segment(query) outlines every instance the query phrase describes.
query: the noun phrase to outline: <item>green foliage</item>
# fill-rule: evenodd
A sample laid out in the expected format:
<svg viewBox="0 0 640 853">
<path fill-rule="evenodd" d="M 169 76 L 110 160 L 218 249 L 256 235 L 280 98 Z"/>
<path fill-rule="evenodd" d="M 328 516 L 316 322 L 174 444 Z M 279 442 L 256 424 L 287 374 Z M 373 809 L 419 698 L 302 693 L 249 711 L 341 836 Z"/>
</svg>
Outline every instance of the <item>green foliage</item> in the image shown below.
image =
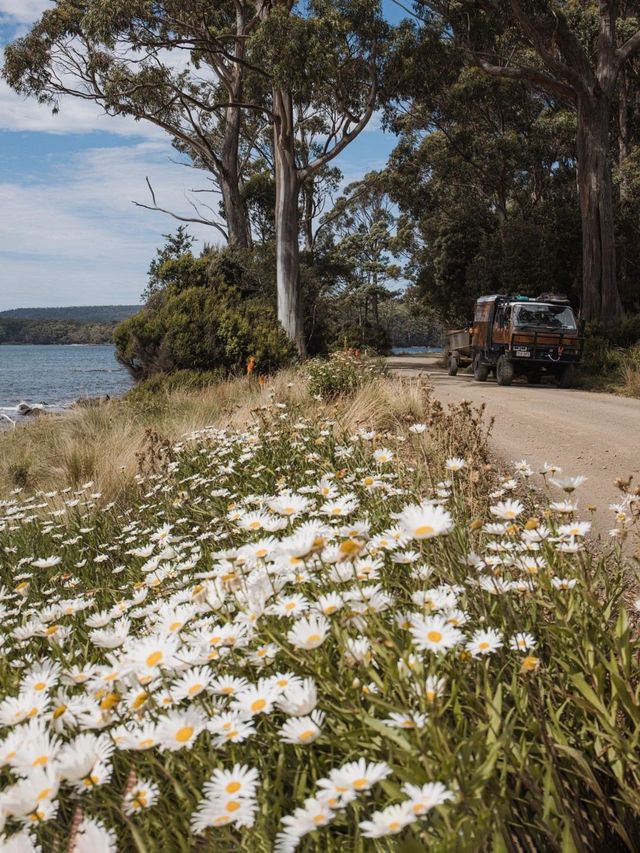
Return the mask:
<svg viewBox="0 0 640 853">
<path fill-rule="evenodd" d="M 65 320 L 26 320 L 4 319 L 0 317 L 0 344 L 103 344 L 112 343 L 115 326 L 115 322 L 107 323 L 82 323 Z"/>
<path fill-rule="evenodd" d="M 157 273 L 163 287 L 156 290 L 143 310 L 118 326 L 114 334 L 117 356 L 136 378 L 143 379 L 155 374 L 186 370 L 201 371 L 244 372 L 249 357 L 253 355 L 257 372 L 270 373 L 292 359 L 292 349 L 277 321 L 273 310 L 263 297 L 246 295 L 239 285 L 228 281 L 222 274 L 234 270 L 240 274 L 237 266 L 223 253 L 211 252 L 195 259 L 190 253 L 163 262 Z"/>
<path fill-rule="evenodd" d="M 347 396 L 354 393 L 372 380 L 384 374 L 384 363 L 347 351 L 334 353 L 327 359 L 312 359 L 305 367 L 309 391 L 313 397 L 325 400 L 329 400 L 341 396 Z"/>
<path fill-rule="evenodd" d="M 106 305 L 104 306 L 73 306 L 38 308 L 20 308 L 0 311 L 0 320 L 43 321 L 68 321 L 80 324 L 107 324 L 121 321 L 138 312 L 142 305 Z"/>
</svg>

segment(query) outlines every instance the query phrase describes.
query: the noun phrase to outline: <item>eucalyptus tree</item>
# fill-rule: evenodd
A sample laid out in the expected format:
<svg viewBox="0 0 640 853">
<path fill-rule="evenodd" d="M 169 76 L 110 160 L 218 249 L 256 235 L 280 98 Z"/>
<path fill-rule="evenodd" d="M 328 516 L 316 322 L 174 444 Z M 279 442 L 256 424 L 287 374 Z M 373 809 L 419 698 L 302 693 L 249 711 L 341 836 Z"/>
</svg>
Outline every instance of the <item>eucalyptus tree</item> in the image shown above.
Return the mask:
<svg viewBox="0 0 640 853">
<path fill-rule="evenodd" d="M 111 115 L 129 115 L 162 127 L 195 162 L 211 172 L 222 193 L 226 229 L 212 219 L 208 221 L 236 245 L 248 246 L 251 229 L 243 199 L 239 149 L 250 156 L 266 129 L 272 134 L 271 150 L 275 184 L 275 226 L 278 318 L 302 355 L 305 350 L 299 271 L 299 190 L 323 170 L 363 130 L 375 109 L 380 67 L 380 45 L 385 30 L 380 15 L 379 0 L 314 0 L 299 4 L 292 0 L 152 0 L 54 0 L 54 7 L 45 12 L 29 33 L 7 48 L 4 75 L 12 88 L 58 107 L 61 96 L 68 95 L 97 102 Z M 301 126 L 310 117 L 323 135 L 321 146 L 311 159 L 298 160 L 296 140 Z"/>
<path fill-rule="evenodd" d="M 257 20 L 252 7 L 241 0 L 213 3 L 208 0 L 133 0 L 124 4 L 118 0 L 54 0 L 55 5 L 43 13 L 30 32 L 6 48 L 3 74 L 10 85 L 20 93 L 34 96 L 58 110 L 65 95 L 95 102 L 109 115 L 126 115 L 152 124 L 167 132 L 181 150 L 187 153 L 195 164 L 211 172 L 222 195 L 224 224 L 214 216 L 206 219 L 231 244 L 248 247 L 250 236 L 246 211 L 242 202 L 238 155 L 243 117 L 243 86 L 248 67 L 245 57 L 247 39 Z M 202 218 L 197 210 L 194 219 Z"/>
<path fill-rule="evenodd" d="M 399 233 L 405 241 L 408 259 L 407 276 L 417 283 L 427 302 L 454 325 L 468 320 L 475 300 L 481 293 L 510 290 L 537 294 L 554 286 L 575 295 L 580 263 L 580 223 L 575 190 L 575 116 L 571 109 L 517 81 L 489 79 L 478 67 L 468 64 L 464 52 L 436 26 L 419 27 L 407 23 L 396 32 L 395 44 L 388 62 L 384 96 L 386 121 L 399 138 L 386 169 L 388 189 L 400 211 Z"/>
<path fill-rule="evenodd" d="M 299 274 L 300 270 L 299 242 L 300 226 L 299 196 L 302 189 L 326 170 L 331 161 L 353 141 L 367 125 L 376 107 L 382 54 L 386 28 L 381 18 L 379 0 L 311 0 L 303 5 L 287 0 L 268 3 L 258 0 L 256 7 L 262 23 L 252 35 L 247 46 L 249 60 L 268 76 L 270 90 L 266 97 L 273 128 L 272 150 L 276 192 L 275 203 L 276 264 L 279 319 L 301 354 L 305 353 L 303 305 Z M 305 145 L 300 145 L 300 132 L 306 134 Z"/>
<path fill-rule="evenodd" d="M 603 0 L 590 4 L 578 4 L 564 0 L 478 0 L 417 0 L 415 9 L 429 21 L 438 20 L 447 38 L 453 37 L 470 61 L 495 79 L 517 81 L 575 109 L 577 125 L 576 142 L 578 190 L 582 227 L 582 310 L 586 319 L 614 323 L 622 316 L 622 306 L 616 280 L 616 259 L 610 150 L 610 137 L 613 105 L 620 76 L 640 49 L 639 3 L 632 0 L 620 5 L 614 0 Z"/>
</svg>

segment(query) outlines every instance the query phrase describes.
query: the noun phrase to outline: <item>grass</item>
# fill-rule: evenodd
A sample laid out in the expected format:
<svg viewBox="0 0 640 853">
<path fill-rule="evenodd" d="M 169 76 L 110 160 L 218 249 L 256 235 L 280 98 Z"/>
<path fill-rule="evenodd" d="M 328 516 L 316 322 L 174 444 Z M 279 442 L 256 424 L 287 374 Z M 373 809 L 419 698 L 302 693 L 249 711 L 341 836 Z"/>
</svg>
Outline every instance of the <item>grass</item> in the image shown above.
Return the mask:
<svg viewBox="0 0 640 853">
<path fill-rule="evenodd" d="M 588 340 L 583 365 L 578 372 L 578 386 L 584 389 L 611 393 L 640 399 L 640 342 L 627 347 L 614 346 L 603 337 L 595 336 Z"/>
<path fill-rule="evenodd" d="M 347 394 L 335 394 L 336 378 L 327 382 L 328 398 L 297 371 L 278 375 L 267 388 L 240 379 L 197 394 L 175 391 L 154 400 L 116 403 L 1 436 L 14 464 L 36 450 L 23 491 L 0 502 L 4 657 L 0 661 L 0 795 L 5 837 L 28 837 L 45 851 L 122 850 L 139 852 L 372 853 L 640 850 L 640 641 L 624 599 L 624 558 L 617 545 L 602 554 L 587 546 L 571 500 L 576 483 L 557 481 L 543 496 L 531 490 L 526 466 L 503 478 L 490 463 L 482 411 L 465 404 L 444 410 L 422 383 L 368 375 Z M 640 517 L 639 497 L 626 490 L 618 514 L 619 529 L 631 537 Z"/>
</svg>

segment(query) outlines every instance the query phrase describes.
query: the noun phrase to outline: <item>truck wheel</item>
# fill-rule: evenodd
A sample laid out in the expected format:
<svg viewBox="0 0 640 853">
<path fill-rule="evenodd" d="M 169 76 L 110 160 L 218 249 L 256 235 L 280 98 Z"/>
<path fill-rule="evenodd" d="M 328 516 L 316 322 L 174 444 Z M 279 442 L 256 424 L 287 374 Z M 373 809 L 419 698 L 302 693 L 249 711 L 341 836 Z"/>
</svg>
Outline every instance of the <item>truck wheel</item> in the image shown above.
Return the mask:
<svg viewBox="0 0 640 853">
<path fill-rule="evenodd" d="M 569 388 L 573 386 L 575 379 L 575 368 L 573 364 L 568 364 L 563 367 L 558 375 L 558 384 L 560 388 Z"/>
<path fill-rule="evenodd" d="M 448 359 L 448 372 L 447 370 L 449 376 L 456 376 L 458 371 L 458 361 L 456 356 L 452 354 Z"/>
<path fill-rule="evenodd" d="M 496 369 L 496 377 L 498 385 L 508 386 L 512 383 L 515 373 L 514 364 L 503 355 L 498 358 Z"/>
<path fill-rule="evenodd" d="M 473 364 L 473 373 L 475 381 L 484 382 L 487 380 L 489 373 L 489 366 L 482 364 L 481 357 L 478 353 L 475 357 Z"/>
</svg>

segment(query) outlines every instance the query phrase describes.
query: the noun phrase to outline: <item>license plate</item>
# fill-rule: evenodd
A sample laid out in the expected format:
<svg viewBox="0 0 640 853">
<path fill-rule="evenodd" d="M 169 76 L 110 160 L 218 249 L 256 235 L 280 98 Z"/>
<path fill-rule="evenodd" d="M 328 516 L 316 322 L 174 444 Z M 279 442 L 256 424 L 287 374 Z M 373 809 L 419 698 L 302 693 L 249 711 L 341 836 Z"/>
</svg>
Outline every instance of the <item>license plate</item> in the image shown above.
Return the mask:
<svg viewBox="0 0 640 853">
<path fill-rule="evenodd" d="M 530 351 L 524 350 L 516 350 L 515 353 L 516 357 L 530 357 L 531 355 Z"/>
</svg>

